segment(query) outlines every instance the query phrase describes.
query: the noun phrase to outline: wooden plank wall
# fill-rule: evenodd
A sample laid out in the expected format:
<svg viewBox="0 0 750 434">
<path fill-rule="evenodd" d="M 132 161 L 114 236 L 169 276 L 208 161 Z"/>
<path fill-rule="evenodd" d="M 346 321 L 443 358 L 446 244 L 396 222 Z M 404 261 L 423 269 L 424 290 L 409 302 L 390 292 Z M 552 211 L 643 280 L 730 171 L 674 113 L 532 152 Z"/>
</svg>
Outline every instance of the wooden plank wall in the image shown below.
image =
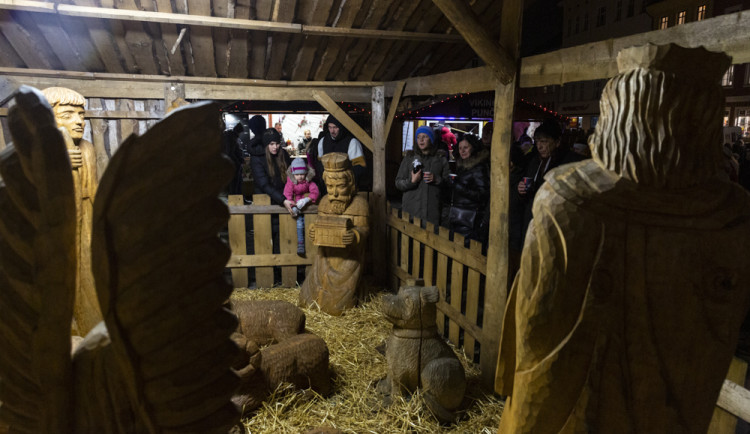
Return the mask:
<svg viewBox="0 0 750 434">
<path fill-rule="evenodd" d="M 481 346 L 486 340 L 485 334 L 482 330 L 484 303 L 484 286 L 487 264 L 486 258 L 482 253 L 481 243 L 471 240 L 468 248 L 464 246 L 464 237 L 455 233 L 451 241 L 449 231 L 442 227 L 437 229 L 430 223 L 426 223 L 424 229 L 419 218 L 410 223 L 410 216 L 388 205 L 387 234 L 389 258 L 390 285 L 393 290 L 410 279 L 423 279 L 426 285 L 437 285 L 440 291 L 437 321 L 438 328 L 457 348 L 461 348 L 474 362 L 479 362 L 482 353 Z"/>
</svg>

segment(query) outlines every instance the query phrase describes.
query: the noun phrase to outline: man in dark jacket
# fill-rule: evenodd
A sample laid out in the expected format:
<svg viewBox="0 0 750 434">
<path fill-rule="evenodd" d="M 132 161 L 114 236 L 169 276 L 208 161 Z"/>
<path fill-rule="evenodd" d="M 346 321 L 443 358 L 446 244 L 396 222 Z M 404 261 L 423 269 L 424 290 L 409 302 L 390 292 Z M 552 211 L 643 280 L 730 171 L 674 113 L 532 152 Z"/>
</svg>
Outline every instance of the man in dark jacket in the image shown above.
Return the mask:
<svg viewBox="0 0 750 434">
<path fill-rule="evenodd" d="M 357 188 L 361 188 L 363 183 L 366 172 L 366 162 L 362 144 L 345 128 L 341 122 L 331 115 L 329 115 L 325 123 L 325 129 L 327 132 L 323 138 L 318 141 L 317 146 L 312 146 L 308 155 L 308 161 L 313 165 L 321 180 L 324 168 L 319 159 L 324 155 L 333 152 L 338 152 L 347 154 L 351 162 Z M 323 182 L 319 187 L 323 196 L 327 193 Z"/>
</svg>

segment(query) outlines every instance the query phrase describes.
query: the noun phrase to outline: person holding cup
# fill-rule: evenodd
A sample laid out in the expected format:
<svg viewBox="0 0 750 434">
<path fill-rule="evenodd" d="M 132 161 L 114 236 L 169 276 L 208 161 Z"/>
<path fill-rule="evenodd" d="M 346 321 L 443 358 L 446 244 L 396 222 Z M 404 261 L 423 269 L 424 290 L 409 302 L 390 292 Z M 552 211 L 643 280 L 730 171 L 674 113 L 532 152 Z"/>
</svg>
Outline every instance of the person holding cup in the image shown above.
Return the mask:
<svg viewBox="0 0 750 434">
<path fill-rule="evenodd" d="M 536 153 L 531 159 L 522 178 L 515 188 L 517 192 L 519 209 L 515 210 L 511 209 L 511 212 L 517 212 L 521 218 L 520 236 L 510 236 L 511 242 L 510 249 L 518 252 L 522 250 L 527 228 L 532 218 L 532 207 L 535 195 L 544 182 L 544 175 L 552 169 L 561 165 L 583 160 L 582 156 L 571 151 L 567 146 L 561 145 L 562 130 L 555 119 L 547 119 L 534 130 L 534 138 L 536 149 Z"/>
<path fill-rule="evenodd" d="M 402 210 L 412 216 L 439 225 L 442 208 L 442 189 L 449 187 L 449 165 L 444 152 L 438 152 L 434 144 L 435 136 L 431 128 L 427 126 L 420 126 L 416 132 L 416 145 L 413 151 L 408 151 L 401 163 L 396 177 L 395 184 L 398 190 L 403 192 L 402 205 Z"/>
</svg>

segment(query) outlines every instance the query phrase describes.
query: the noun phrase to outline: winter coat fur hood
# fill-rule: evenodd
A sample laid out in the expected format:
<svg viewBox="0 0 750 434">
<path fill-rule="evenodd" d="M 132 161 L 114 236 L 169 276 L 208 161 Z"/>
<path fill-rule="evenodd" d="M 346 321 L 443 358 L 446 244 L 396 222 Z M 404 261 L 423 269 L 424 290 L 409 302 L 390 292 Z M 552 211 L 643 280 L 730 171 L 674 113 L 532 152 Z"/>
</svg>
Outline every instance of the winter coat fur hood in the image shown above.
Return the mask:
<svg viewBox="0 0 750 434">
<path fill-rule="evenodd" d="M 307 168 L 306 181 L 308 182 L 312 182 L 316 174 L 315 169 L 311 167 L 308 164 Z M 286 174 L 287 172 L 287 178 L 291 180 L 293 184 L 297 184 L 297 182 L 291 171 L 291 164 L 287 169 Z"/>
<path fill-rule="evenodd" d="M 489 152 L 487 149 L 483 149 L 476 153 L 475 153 L 465 160 L 458 158 L 456 164 L 457 170 L 460 171 L 469 170 L 480 164 L 487 164 L 489 160 Z"/>
</svg>

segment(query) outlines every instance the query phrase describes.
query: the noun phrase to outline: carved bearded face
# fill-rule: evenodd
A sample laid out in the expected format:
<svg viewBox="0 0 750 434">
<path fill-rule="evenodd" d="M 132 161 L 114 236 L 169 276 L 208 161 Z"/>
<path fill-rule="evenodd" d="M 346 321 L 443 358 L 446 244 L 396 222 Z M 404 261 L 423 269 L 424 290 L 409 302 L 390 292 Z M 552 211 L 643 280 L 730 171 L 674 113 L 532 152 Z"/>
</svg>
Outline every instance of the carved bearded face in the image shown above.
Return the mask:
<svg viewBox="0 0 750 434">
<path fill-rule="evenodd" d="M 54 108 L 55 119 L 59 127 L 64 127 L 68 132 L 73 141 L 77 143 L 82 139 L 85 125 L 84 107 L 75 105 L 56 105 Z"/>
<path fill-rule="evenodd" d="M 336 214 L 343 214 L 348 206 L 351 202 L 356 189 L 350 172 L 330 173 L 324 172 L 324 179 L 328 192 L 328 196 L 332 212 Z"/>
</svg>

